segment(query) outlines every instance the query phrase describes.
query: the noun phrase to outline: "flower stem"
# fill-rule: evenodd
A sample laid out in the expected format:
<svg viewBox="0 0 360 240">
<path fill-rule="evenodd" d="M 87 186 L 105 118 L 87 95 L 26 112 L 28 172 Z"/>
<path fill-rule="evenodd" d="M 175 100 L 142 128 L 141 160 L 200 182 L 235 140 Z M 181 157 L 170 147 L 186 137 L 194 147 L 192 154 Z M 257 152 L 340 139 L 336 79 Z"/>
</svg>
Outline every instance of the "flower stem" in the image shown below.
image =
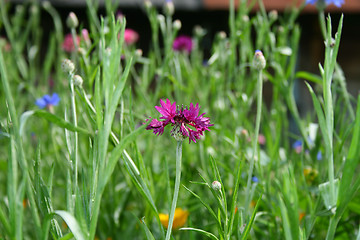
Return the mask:
<svg viewBox="0 0 360 240">
<path fill-rule="evenodd" d="M 248 209 L 249 204 L 252 197 L 250 193 L 250 189 L 252 176 L 255 162 L 255 156 L 257 156 L 258 148 L 257 150 L 257 145 L 260 127 L 261 114 L 262 104 L 262 90 L 263 86 L 262 75 L 262 70 L 258 70 L 257 89 L 257 112 L 256 116 L 255 133 L 252 144 L 254 145 L 252 147 L 253 151 L 252 156 L 250 160 L 250 167 L 248 173 L 247 185 L 245 194 L 246 198 L 245 205 L 245 209 Z"/>
<path fill-rule="evenodd" d="M 176 174 L 175 183 L 174 194 L 171 207 L 170 213 L 168 226 L 165 240 L 169 240 L 171 236 L 171 234 L 173 223 L 176 206 L 177 202 L 180 185 L 181 171 L 182 151 L 182 141 L 178 141 L 177 143 L 176 154 Z"/>
<path fill-rule="evenodd" d="M 73 165 L 74 177 L 74 196 L 76 196 L 76 191 L 78 183 L 78 133 L 76 132 L 75 131 L 73 137 L 74 137 L 73 142 L 74 146 L 72 154 Z M 69 76 L 69 81 L 71 93 L 71 102 L 72 118 L 74 126 L 77 127 L 77 119 L 76 106 L 75 95 L 74 82 L 73 78 L 74 74 L 72 72 Z"/>
</svg>

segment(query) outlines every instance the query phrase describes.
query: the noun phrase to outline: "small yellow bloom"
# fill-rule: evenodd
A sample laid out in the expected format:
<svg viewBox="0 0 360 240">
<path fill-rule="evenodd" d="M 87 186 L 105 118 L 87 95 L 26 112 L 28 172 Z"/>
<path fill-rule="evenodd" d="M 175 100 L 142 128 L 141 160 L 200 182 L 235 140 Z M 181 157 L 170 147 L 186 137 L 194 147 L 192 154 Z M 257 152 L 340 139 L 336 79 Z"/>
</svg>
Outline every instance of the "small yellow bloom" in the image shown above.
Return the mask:
<svg viewBox="0 0 360 240">
<path fill-rule="evenodd" d="M 176 208 L 175 211 L 173 223 L 172 229 L 177 229 L 181 227 L 186 223 L 189 213 L 187 210 L 184 210 L 180 208 Z M 168 227 L 169 218 L 169 214 L 165 214 L 161 213 L 159 215 L 160 220 L 162 225 L 166 228 Z"/>
<path fill-rule="evenodd" d="M 306 182 L 310 183 L 313 182 L 318 175 L 318 171 L 317 170 L 310 167 L 305 167 L 303 171 L 304 177 L 305 175 Z"/>
</svg>

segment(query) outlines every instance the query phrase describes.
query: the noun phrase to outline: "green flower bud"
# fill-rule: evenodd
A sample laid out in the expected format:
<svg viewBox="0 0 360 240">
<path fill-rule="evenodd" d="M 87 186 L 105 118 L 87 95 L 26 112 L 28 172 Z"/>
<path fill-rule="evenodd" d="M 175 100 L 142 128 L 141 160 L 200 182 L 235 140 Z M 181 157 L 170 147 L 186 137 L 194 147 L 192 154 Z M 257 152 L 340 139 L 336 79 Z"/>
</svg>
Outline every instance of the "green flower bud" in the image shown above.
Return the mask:
<svg viewBox="0 0 360 240">
<path fill-rule="evenodd" d="M 74 12 L 70 12 L 67 18 L 66 23 L 69 28 L 76 28 L 79 24 L 78 19 Z"/>
<path fill-rule="evenodd" d="M 76 86 L 81 87 L 83 83 L 83 81 L 82 77 L 78 75 L 74 75 L 73 79 L 75 87 Z"/>
<path fill-rule="evenodd" d="M 61 67 L 64 72 L 65 73 L 70 74 L 74 72 L 75 71 L 75 67 L 74 63 L 70 60 L 68 59 L 64 59 L 62 62 Z"/>
<path fill-rule="evenodd" d="M 266 60 L 262 52 L 263 51 L 257 50 L 256 49 L 253 61 L 253 67 L 257 69 L 258 70 L 263 70 L 266 66 Z"/>
</svg>

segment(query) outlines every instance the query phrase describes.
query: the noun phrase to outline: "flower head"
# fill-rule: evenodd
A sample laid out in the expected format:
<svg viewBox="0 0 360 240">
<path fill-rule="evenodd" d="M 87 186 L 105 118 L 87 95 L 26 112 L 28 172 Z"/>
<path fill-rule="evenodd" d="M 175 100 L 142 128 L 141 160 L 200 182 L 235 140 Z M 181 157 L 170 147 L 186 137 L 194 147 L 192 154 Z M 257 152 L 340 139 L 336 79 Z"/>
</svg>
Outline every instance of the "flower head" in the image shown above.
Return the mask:
<svg viewBox="0 0 360 240">
<path fill-rule="evenodd" d="M 133 44 L 137 42 L 139 38 L 139 34 L 135 31 L 133 29 L 127 28 L 126 30 L 125 28 L 124 35 L 124 40 L 127 45 L 129 45 Z"/>
<path fill-rule="evenodd" d="M 184 210 L 180 208 L 176 208 L 175 211 L 173 223 L 172 229 L 177 229 L 181 227 L 186 223 L 189 213 L 187 210 Z M 160 213 L 159 216 L 160 220 L 162 225 L 166 228 L 168 227 L 169 218 L 169 214 Z"/>
<path fill-rule="evenodd" d="M 191 102 L 189 108 L 184 106 L 180 107 L 176 107 L 176 102 L 172 103 L 172 105 L 168 98 L 165 103 L 162 99 L 160 102 L 161 106 L 155 106 L 156 110 L 162 115 L 160 118 L 162 121 L 156 119 L 152 119 L 150 123 L 146 128 L 148 130 L 153 130 L 153 134 L 160 135 L 164 132 L 164 127 L 170 124 L 174 127 L 171 131 L 171 135 L 178 141 L 182 141 L 188 137 L 189 139 L 189 143 L 192 141 L 196 143 L 196 139 L 200 139 L 200 137 L 205 130 L 211 131 L 208 128 L 214 124 L 210 124 L 210 118 L 204 117 L 205 113 L 199 114 L 200 107 L 198 103 L 194 106 Z"/>
<path fill-rule="evenodd" d="M 183 35 L 181 35 L 176 38 L 173 43 L 173 49 L 176 51 L 183 51 L 189 53 L 191 52 L 193 47 L 193 43 L 191 37 Z"/>
<path fill-rule="evenodd" d="M 298 140 L 294 142 L 292 146 L 296 153 L 299 153 L 297 154 L 301 153 L 302 149 L 302 144 L 303 144 L 301 140 Z"/>
<path fill-rule="evenodd" d="M 338 7 L 340 8 L 342 5 L 343 3 L 344 5 L 344 0 L 306 0 L 306 4 L 319 4 L 317 5 L 325 7 L 331 4 L 333 4 Z"/>
<path fill-rule="evenodd" d="M 318 175 L 318 171 L 317 170 L 310 167 L 305 167 L 303 171 L 304 177 L 305 175 L 306 182 L 311 183 L 315 180 Z"/>
<path fill-rule="evenodd" d="M 254 68 L 258 69 L 256 70 L 261 70 L 265 68 L 266 66 L 266 60 L 262 52 L 263 51 L 257 50 L 256 49 L 253 60 L 253 64 Z"/>
<path fill-rule="evenodd" d="M 64 40 L 62 47 L 64 50 L 65 51 L 69 53 L 74 51 L 75 49 L 75 45 L 71 34 L 69 33 L 70 34 L 66 34 Z M 78 47 L 80 43 L 80 37 L 78 36 L 76 36 L 76 41 Z"/>
<path fill-rule="evenodd" d="M 259 180 L 255 175 L 254 177 L 253 175 L 252 180 L 254 183 L 258 183 L 259 181 Z"/>
<path fill-rule="evenodd" d="M 218 181 L 213 181 L 212 184 L 212 188 L 216 191 L 220 191 L 221 189 L 221 183 Z"/>
<path fill-rule="evenodd" d="M 318 161 L 322 160 L 322 152 L 319 150 L 317 154 L 317 160 L 320 160 Z"/>
<path fill-rule="evenodd" d="M 266 141 L 266 139 L 264 135 L 263 134 L 259 134 L 258 136 L 258 140 L 259 144 L 264 145 L 265 145 Z"/>
<path fill-rule="evenodd" d="M 53 93 L 52 96 L 51 96 L 47 94 L 40 98 L 36 99 L 35 105 L 36 104 L 39 108 L 43 109 L 42 108 L 54 106 L 58 105 L 60 98 L 57 93 Z"/>
</svg>

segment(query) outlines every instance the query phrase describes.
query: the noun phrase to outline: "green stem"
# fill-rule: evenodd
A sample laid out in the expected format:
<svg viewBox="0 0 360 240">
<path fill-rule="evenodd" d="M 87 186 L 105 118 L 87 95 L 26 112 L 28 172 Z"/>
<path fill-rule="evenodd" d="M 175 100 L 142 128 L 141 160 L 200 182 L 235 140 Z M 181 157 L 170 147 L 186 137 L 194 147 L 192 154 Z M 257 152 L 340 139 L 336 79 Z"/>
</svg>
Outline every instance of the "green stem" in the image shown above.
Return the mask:
<svg viewBox="0 0 360 240">
<path fill-rule="evenodd" d="M 257 156 L 257 145 L 260 127 L 261 114 L 262 104 L 262 90 L 263 86 L 262 75 L 262 70 L 258 70 L 257 89 L 257 109 L 256 120 L 255 131 L 255 135 L 252 142 L 253 146 L 252 145 L 253 152 L 252 157 L 250 161 L 250 167 L 248 173 L 247 185 L 245 194 L 246 198 L 245 205 L 245 209 L 248 209 L 249 204 L 252 197 L 250 194 L 251 181 L 255 162 L 255 156 Z"/>
<path fill-rule="evenodd" d="M 338 222 L 337 218 L 334 216 L 330 218 L 330 220 L 328 229 L 326 237 L 326 240 L 333 240 L 335 235 L 336 229 Z"/>
<path fill-rule="evenodd" d="M 76 189 L 78 185 L 78 133 L 76 132 L 74 132 L 74 143 L 73 141 L 74 146 L 72 154 L 72 158 L 74 161 L 73 165 L 74 167 L 74 192 L 76 195 Z M 72 117 L 73 123 L 76 128 L 77 126 L 77 118 L 76 107 L 75 94 L 74 85 L 73 74 L 70 74 L 69 77 L 70 86 L 71 94 L 71 101 Z"/>
<path fill-rule="evenodd" d="M 171 234 L 173 223 L 176 206 L 177 202 L 180 185 L 181 171 L 182 151 L 182 141 L 178 141 L 177 143 L 176 154 L 176 174 L 175 183 L 174 194 L 171 207 L 170 213 L 168 226 L 165 240 L 169 240 L 171 236 Z"/>
</svg>

